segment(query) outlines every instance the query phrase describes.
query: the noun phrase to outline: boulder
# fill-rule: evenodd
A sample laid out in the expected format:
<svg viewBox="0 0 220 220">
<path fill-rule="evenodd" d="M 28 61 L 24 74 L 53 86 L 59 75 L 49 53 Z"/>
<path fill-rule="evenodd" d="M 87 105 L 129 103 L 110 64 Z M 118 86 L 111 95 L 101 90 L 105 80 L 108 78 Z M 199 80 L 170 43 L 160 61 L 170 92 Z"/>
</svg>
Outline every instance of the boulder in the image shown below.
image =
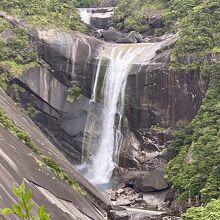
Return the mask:
<svg viewBox="0 0 220 220">
<path fill-rule="evenodd" d="M 140 33 L 135 31 L 131 31 L 127 36 L 127 38 L 133 42 L 134 43 L 139 43 L 143 42 L 143 38 L 141 34 Z"/>
<path fill-rule="evenodd" d="M 124 175 L 125 171 L 125 169 L 121 167 L 115 167 L 113 170 L 112 177 L 115 178 L 120 178 Z"/>
<path fill-rule="evenodd" d="M 103 32 L 103 36 L 105 41 L 109 42 L 113 42 L 116 41 L 122 37 L 122 34 L 118 31 L 112 28 L 108 30 Z"/>
<path fill-rule="evenodd" d="M 108 213 L 107 212 L 108 216 L 108 219 L 111 220 L 128 220 L 129 218 L 129 213 L 124 208 L 116 206 L 112 206 Z"/>
<path fill-rule="evenodd" d="M 138 177 L 142 174 L 147 173 L 144 171 L 130 171 L 125 175 L 124 174 L 123 179 L 126 187 L 130 187 L 133 188 L 135 182 Z"/>
<path fill-rule="evenodd" d="M 127 211 L 125 209 L 124 211 L 110 210 L 108 217 L 110 220 L 127 220 L 129 219 L 129 215 Z"/>
<path fill-rule="evenodd" d="M 140 178 L 137 178 L 134 184 L 134 188 L 136 192 L 141 192 L 145 193 L 149 192 L 160 191 L 168 188 L 169 186 L 167 182 L 163 177 L 163 172 L 159 170 L 155 169 L 149 175 L 143 174 L 138 177 Z"/>
<path fill-rule="evenodd" d="M 133 40 L 132 39 L 127 37 L 127 36 L 123 37 L 122 37 L 115 41 L 115 43 L 125 44 L 128 43 L 133 43 Z"/>
</svg>

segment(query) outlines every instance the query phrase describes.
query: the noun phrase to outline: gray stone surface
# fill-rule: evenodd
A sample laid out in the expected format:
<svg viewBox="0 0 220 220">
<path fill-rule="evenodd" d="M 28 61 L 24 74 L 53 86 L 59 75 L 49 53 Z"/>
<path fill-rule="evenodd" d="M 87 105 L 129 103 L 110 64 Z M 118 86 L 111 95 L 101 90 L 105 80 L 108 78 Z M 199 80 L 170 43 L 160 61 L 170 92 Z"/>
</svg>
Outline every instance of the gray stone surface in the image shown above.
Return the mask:
<svg viewBox="0 0 220 220">
<path fill-rule="evenodd" d="M 122 36 L 122 34 L 118 31 L 114 29 L 110 29 L 103 32 L 103 37 L 105 41 L 109 42 L 113 42 L 119 40 Z"/>
<path fill-rule="evenodd" d="M 151 174 L 145 173 L 147 174 L 141 174 L 138 178 L 137 176 L 136 180 L 134 184 L 134 187 L 135 191 L 140 192 L 146 193 L 149 192 L 160 191 L 168 188 L 169 186 L 167 182 L 163 177 L 163 172 L 155 169 L 151 172 L 149 173 Z"/>
<path fill-rule="evenodd" d="M 73 166 L 69 161 L 64 153 L 55 145 L 50 141 L 49 141 L 47 136 L 36 126 L 30 118 L 28 118 L 26 114 L 22 113 L 18 107 L 15 104 L 4 92 L 0 91 L 0 106 L 3 110 L 7 112 L 7 113 L 17 125 L 26 131 L 41 151 L 42 151 L 47 155 L 53 158 L 69 175 L 74 177 L 89 193 L 105 210 L 108 206 L 108 200 L 103 196 L 101 192 L 92 185 L 83 177 L 77 172 L 75 170 Z M 17 142 L 11 144 L 18 149 L 18 146 L 22 155 L 22 150 L 24 146 L 19 147 L 20 143 L 16 137 Z M 32 171 L 31 170 L 23 171 L 23 168 L 20 169 L 27 175 L 31 175 Z M 42 180 L 38 181 L 48 181 L 46 177 L 42 177 Z M 23 166 L 28 168 L 28 162 L 27 165 L 24 161 Z M 13 150 L 13 146 L 9 148 L 9 153 Z M 6 138 L 9 142 L 11 138 L 14 140 L 12 135 L 12 137 Z M 17 160 L 12 158 L 10 160 L 15 161 Z M 48 189 L 44 183 L 45 188 Z M 67 188 L 69 187 L 65 184 L 64 184 Z M 22 178 L 23 173 L 20 177 Z M 52 193 L 54 191 L 51 189 Z M 37 180 L 38 178 L 34 179 Z M 23 153 L 26 154 L 28 153 Z"/>
<path fill-rule="evenodd" d="M 103 216 L 92 206 L 92 202 L 85 198 L 84 198 L 66 184 L 62 182 L 56 177 L 50 171 L 39 165 L 31 154 L 31 150 L 21 142 L 13 135 L 1 127 L 0 128 L 0 156 L 1 166 L 0 183 L 1 197 L 5 199 L 0 199 L 0 208 L 10 206 L 15 200 L 14 196 L 11 190 L 14 182 L 19 186 L 24 179 L 28 188 L 31 188 L 33 192 L 33 200 L 38 206 L 45 204 L 46 209 L 51 213 L 53 219 L 67 219 L 65 220 L 76 219 L 86 220 L 93 219 L 103 219 Z M 12 219 L 12 216 L 8 215 L 8 217 L 4 217 L 4 219 Z M 36 207 L 34 209 L 35 213 L 37 212 Z M 17 219 L 15 216 L 13 219 Z"/>
</svg>

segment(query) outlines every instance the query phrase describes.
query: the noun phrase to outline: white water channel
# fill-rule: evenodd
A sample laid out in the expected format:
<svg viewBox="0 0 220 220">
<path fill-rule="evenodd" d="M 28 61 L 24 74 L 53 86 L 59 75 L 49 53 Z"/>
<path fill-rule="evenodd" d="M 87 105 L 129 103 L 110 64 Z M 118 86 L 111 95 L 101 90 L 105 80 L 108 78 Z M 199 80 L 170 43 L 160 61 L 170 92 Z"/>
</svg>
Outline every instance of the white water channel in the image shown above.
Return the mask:
<svg viewBox="0 0 220 220">
<path fill-rule="evenodd" d="M 78 10 L 81 20 L 85 23 L 89 25 L 91 24 L 92 9 L 93 8 L 78 8 Z"/>
<path fill-rule="evenodd" d="M 91 107 L 88 115 L 86 127 L 87 132 L 95 133 L 96 127 L 98 127 L 98 139 L 91 138 L 83 139 L 88 144 L 84 144 L 84 152 L 88 152 L 84 155 L 84 169 L 86 165 L 86 172 L 85 176 L 94 184 L 104 184 L 109 182 L 114 168 L 117 164 L 123 136 L 121 132 L 121 121 L 124 110 L 125 91 L 128 74 L 133 73 L 135 68 L 132 68 L 133 64 L 139 67 L 141 63 L 149 62 L 155 54 L 155 52 L 159 47 L 159 43 L 155 44 L 140 44 L 120 45 L 104 49 L 101 54 L 97 70 L 96 75 L 91 103 Z M 98 111 L 94 111 L 94 105 L 97 101 L 101 104 L 101 109 Z M 104 61 L 107 61 L 105 69 L 104 77 L 99 76 L 102 74 Z M 103 79 L 103 83 L 99 81 Z M 115 122 L 117 117 L 117 123 Z M 89 154 L 88 153 L 91 150 Z"/>
</svg>

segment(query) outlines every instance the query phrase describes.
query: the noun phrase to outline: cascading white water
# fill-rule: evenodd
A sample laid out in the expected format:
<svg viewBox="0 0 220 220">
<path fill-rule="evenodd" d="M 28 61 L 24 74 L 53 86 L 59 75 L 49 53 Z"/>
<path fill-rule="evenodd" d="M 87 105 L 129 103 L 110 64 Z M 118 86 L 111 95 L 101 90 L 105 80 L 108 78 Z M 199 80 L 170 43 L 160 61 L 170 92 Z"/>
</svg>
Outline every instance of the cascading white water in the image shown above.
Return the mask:
<svg viewBox="0 0 220 220">
<path fill-rule="evenodd" d="M 133 45 L 121 45 L 105 49 L 101 54 L 96 76 L 91 103 L 91 109 L 93 109 L 93 113 L 88 113 L 87 124 L 87 129 L 94 133 L 95 124 L 98 124 L 99 128 L 98 127 L 99 134 L 95 144 L 90 138 L 86 146 L 84 143 L 84 148 L 91 148 L 87 145 L 95 145 L 95 151 L 94 148 L 92 154 L 88 159 L 88 155 L 83 157 L 85 158 L 87 170 L 85 175 L 89 180 L 95 184 L 101 184 L 108 183 L 109 179 L 111 178 L 112 172 L 118 161 L 118 157 L 123 136 L 121 133 L 121 119 L 124 112 L 124 100 L 127 77 L 131 70 L 132 64 L 139 64 L 143 62 L 149 62 L 154 55 L 159 44 L 137 44 Z M 101 91 L 99 82 L 103 61 L 108 61 L 104 76 L 104 80 L 102 84 Z M 93 104 L 98 101 L 101 103 L 101 111 L 94 112 Z M 115 123 L 116 115 L 118 120 L 117 126 Z M 102 94 L 98 98 L 98 92 Z M 99 119 L 100 123 L 96 123 Z M 84 149 L 85 153 L 88 149 Z"/>
<path fill-rule="evenodd" d="M 79 14 L 82 21 L 87 24 L 90 25 L 91 21 L 92 12 L 92 8 L 78 8 Z"/>
</svg>

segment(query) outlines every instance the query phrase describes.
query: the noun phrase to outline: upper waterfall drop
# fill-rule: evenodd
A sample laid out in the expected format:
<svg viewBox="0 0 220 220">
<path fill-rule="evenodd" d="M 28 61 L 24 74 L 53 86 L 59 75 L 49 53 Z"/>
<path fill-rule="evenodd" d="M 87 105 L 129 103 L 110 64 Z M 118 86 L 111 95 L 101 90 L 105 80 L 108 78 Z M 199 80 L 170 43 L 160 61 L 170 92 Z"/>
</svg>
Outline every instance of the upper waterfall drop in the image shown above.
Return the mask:
<svg viewBox="0 0 220 220">
<path fill-rule="evenodd" d="M 145 43 L 141 44 L 119 45 L 114 47 L 110 47 L 103 50 L 101 54 L 96 74 L 96 77 L 93 90 L 93 94 L 87 119 L 83 147 L 83 159 L 87 166 L 87 170 L 85 175 L 89 180 L 95 184 L 101 184 L 108 183 L 110 178 L 111 178 L 112 172 L 118 161 L 120 148 L 123 138 L 121 131 L 121 123 L 124 112 L 124 103 L 126 83 L 128 74 L 132 71 L 134 71 L 133 64 L 140 66 L 142 62 L 149 62 L 155 54 L 155 52 L 159 47 L 159 43 L 155 44 L 150 44 Z"/>
<path fill-rule="evenodd" d="M 91 24 L 92 9 L 93 8 L 78 8 L 78 10 L 81 20 L 85 23 L 89 25 Z"/>
</svg>

